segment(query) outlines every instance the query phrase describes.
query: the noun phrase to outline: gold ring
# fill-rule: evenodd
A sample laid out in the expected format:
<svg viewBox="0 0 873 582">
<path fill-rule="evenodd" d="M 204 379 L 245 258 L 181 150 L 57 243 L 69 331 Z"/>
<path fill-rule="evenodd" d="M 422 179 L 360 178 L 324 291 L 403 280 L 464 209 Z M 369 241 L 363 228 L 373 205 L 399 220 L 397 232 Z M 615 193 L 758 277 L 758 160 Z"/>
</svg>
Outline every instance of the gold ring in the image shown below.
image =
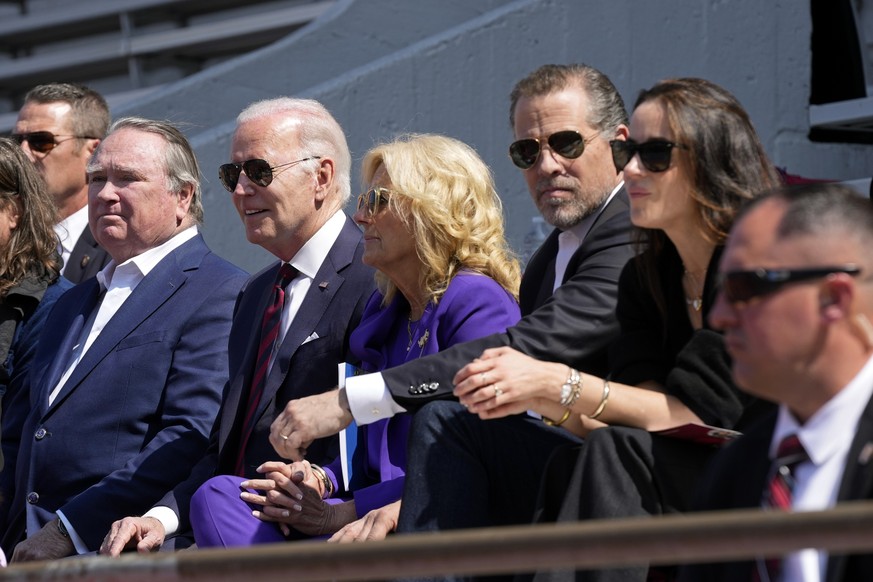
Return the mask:
<svg viewBox="0 0 873 582">
<path fill-rule="evenodd" d="M 280 436 L 282 439 L 287 441 L 289 437 L 288 435 L 280 434 Z"/>
</svg>

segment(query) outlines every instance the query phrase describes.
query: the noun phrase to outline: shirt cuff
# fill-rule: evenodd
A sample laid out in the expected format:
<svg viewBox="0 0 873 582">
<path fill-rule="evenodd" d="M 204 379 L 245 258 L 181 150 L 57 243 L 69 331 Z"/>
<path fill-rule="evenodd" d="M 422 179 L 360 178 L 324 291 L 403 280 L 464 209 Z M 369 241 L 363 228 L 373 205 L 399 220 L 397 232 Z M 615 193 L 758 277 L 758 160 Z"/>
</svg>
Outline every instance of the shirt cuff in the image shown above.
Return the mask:
<svg viewBox="0 0 873 582">
<path fill-rule="evenodd" d="M 394 401 L 385 383 L 381 373 L 374 373 L 346 378 L 346 393 L 349 403 L 350 410 L 355 420 L 358 425 L 366 425 L 407 411 Z"/>
<path fill-rule="evenodd" d="M 85 554 L 91 552 L 82 539 L 77 533 L 70 521 L 69 521 L 59 509 L 56 513 L 58 517 L 64 525 L 69 536 L 75 547 L 77 554 Z"/>
<path fill-rule="evenodd" d="M 179 520 L 177 515 L 171 508 L 164 506 L 157 506 L 152 508 L 143 515 L 143 517 L 151 517 L 160 521 L 164 528 L 165 532 L 165 538 L 177 532 L 179 525 Z"/>
</svg>

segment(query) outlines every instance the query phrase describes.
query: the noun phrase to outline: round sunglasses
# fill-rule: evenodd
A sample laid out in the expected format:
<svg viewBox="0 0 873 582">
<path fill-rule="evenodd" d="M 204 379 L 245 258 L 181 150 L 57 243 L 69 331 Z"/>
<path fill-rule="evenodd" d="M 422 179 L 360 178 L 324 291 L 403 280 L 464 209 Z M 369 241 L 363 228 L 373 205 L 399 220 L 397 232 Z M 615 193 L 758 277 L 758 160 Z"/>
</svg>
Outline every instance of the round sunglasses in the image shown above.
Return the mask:
<svg viewBox="0 0 873 582">
<path fill-rule="evenodd" d="M 652 140 L 640 143 L 631 140 L 623 141 L 613 139 L 610 143 L 614 164 L 617 171 L 622 171 L 635 155 L 639 154 L 641 163 L 648 171 L 657 173 L 666 171 L 670 167 L 673 148 L 688 149 L 685 145 L 665 140 Z"/>
<path fill-rule="evenodd" d="M 553 152 L 566 159 L 575 159 L 580 157 L 584 151 L 586 144 L 591 142 L 596 136 L 592 136 L 586 140 L 580 133 L 574 130 L 563 130 L 549 135 L 545 140 Z M 542 150 L 541 140 L 533 137 L 514 141 L 509 148 L 509 155 L 514 165 L 521 169 L 526 170 L 532 167 L 538 160 Z"/>
<path fill-rule="evenodd" d="M 11 134 L 11 138 L 20 145 L 27 141 L 31 150 L 44 154 L 51 152 L 56 147 L 62 143 L 74 139 L 100 139 L 93 136 L 65 135 L 56 135 L 48 131 L 36 131 L 38 132 L 20 133 L 15 133 Z"/>
<path fill-rule="evenodd" d="M 235 189 L 238 183 L 241 172 L 245 172 L 245 174 L 251 182 L 263 187 L 269 186 L 273 180 L 274 175 L 273 170 L 284 167 L 293 165 L 314 159 L 321 159 L 321 156 L 312 156 L 286 163 L 271 166 L 266 160 L 260 159 L 252 159 L 239 163 L 230 163 L 222 164 L 219 168 L 219 178 L 222 184 L 227 191 L 232 193 Z"/>
</svg>

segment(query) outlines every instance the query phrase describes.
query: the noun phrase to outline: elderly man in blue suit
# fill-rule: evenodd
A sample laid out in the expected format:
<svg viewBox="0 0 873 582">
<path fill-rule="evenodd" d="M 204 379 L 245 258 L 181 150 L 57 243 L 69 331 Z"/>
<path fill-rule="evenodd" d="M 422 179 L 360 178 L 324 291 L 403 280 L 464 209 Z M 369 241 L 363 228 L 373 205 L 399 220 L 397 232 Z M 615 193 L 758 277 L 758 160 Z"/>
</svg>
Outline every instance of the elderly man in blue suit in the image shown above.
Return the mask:
<svg viewBox="0 0 873 582">
<path fill-rule="evenodd" d="M 230 328 L 234 300 L 247 275 L 211 252 L 198 233 L 197 225 L 202 219 L 198 165 L 187 139 L 170 124 L 135 118 L 118 120 L 88 163 L 90 229 L 113 259 L 97 276 L 68 291 L 56 304 L 45 327 L 30 378 L 31 406 L 15 467 L 15 491 L 5 493 L 9 502 L 0 516 L 4 550 L 14 550 L 13 561 L 44 560 L 97 550 L 110 523 L 122 516 L 146 511 L 170 487 L 184 479 L 205 450 L 227 378 L 226 338 Z"/>
<path fill-rule="evenodd" d="M 271 424 L 289 400 L 324 392 L 336 384 L 338 364 L 346 359 L 350 332 L 357 324 L 374 286 L 373 270 L 362 263 L 363 245 L 361 231 L 342 210 L 350 197 L 351 156 L 341 127 L 326 109 L 315 100 L 280 98 L 252 104 L 239 115 L 231 146 L 231 162 L 220 166 L 219 175 L 243 222 L 248 240 L 266 249 L 279 260 L 248 280 L 237 302 L 229 346 L 230 380 L 207 455 L 195 466 L 187 480 L 171 490 L 144 517 L 129 517 L 114 523 L 101 548 L 101 554 L 117 555 L 126 548 L 143 552 L 182 547 L 190 542 L 189 505 L 195 490 L 214 474 L 231 474 L 249 478 L 260 477 L 258 466 L 276 457 L 269 439 Z M 264 328 L 279 278 L 290 266 L 290 280 L 281 280 L 284 299 L 274 348 L 261 357 Z M 338 440 L 334 437 L 313 441 L 306 456 L 315 463 L 326 463 L 338 455 Z"/>
</svg>

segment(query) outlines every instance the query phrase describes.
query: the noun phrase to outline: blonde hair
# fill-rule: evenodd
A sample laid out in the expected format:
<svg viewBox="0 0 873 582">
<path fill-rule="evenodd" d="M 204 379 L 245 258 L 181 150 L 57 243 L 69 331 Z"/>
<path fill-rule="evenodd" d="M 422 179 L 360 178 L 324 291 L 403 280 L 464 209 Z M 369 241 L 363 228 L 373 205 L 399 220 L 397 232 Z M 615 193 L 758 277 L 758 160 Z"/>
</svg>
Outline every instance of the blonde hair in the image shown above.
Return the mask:
<svg viewBox="0 0 873 582">
<path fill-rule="evenodd" d="M 397 211 L 415 236 L 417 254 L 423 266 L 422 285 L 429 300 L 437 303 L 453 278 L 462 270 L 473 271 L 492 278 L 517 299 L 521 267 L 505 240 L 502 205 L 495 188 L 490 170 L 473 149 L 458 140 L 439 135 L 409 134 L 373 148 L 366 153 L 362 163 L 362 177 L 364 184 L 369 184 L 380 165 L 384 166 L 396 194 L 389 198 L 389 207 Z M 377 273 L 376 282 L 387 303 L 392 300 L 397 288 L 384 274 Z"/>
</svg>

